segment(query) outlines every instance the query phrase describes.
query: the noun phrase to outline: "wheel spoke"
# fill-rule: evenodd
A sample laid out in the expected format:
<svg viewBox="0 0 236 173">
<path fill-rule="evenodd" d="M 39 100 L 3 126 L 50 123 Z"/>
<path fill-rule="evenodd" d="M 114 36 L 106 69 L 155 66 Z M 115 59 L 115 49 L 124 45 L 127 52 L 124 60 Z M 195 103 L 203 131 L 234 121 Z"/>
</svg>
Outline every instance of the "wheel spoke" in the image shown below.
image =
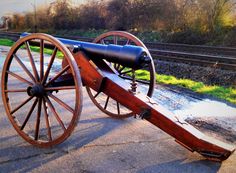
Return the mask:
<svg viewBox="0 0 236 173">
<path fill-rule="evenodd" d="M 92 97 L 96 98 L 101 92 L 98 92 Z"/>
<path fill-rule="evenodd" d="M 29 44 L 28 40 L 27 42 L 25 42 L 26 47 L 30 62 L 35 76 L 37 82 L 38 80 L 39 82 L 39 76 L 34 62 L 31 50 Z"/>
<path fill-rule="evenodd" d="M 44 97 L 47 103 L 53 114 L 61 126 L 64 131 L 66 131 L 65 125 L 64 124 L 59 116 L 51 102 L 47 96 Z"/>
<path fill-rule="evenodd" d="M 117 63 L 114 63 L 113 65 L 116 70 L 117 70 Z"/>
<path fill-rule="evenodd" d="M 49 97 L 50 97 L 63 107 L 73 114 L 74 114 L 74 109 L 72 108 L 64 102 L 57 97 L 52 94 L 50 94 Z"/>
<path fill-rule="evenodd" d="M 30 97 L 22 102 L 22 103 L 13 110 L 10 112 L 12 114 L 16 112 L 17 111 L 27 103 L 35 96 L 32 96 Z"/>
<path fill-rule="evenodd" d="M 63 86 L 59 87 L 48 87 L 43 89 L 46 91 L 51 91 L 64 90 L 69 90 L 76 89 L 76 87 L 74 86 Z"/>
<path fill-rule="evenodd" d="M 108 104 L 109 100 L 110 97 L 108 96 L 105 103 L 104 109 L 106 109 Z"/>
<path fill-rule="evenodd" d="M 119 69 L 116 70 L 120 73 L 125 69 L 125 68 L 124 66 Z"/>
<path fill-rule="evenodd" d="M 35 128 L 35 134 L 34 139 L 37 140 L 38 140 L 39 136 L 39 132 L 40 120 L 41 112 L 42 102 L 42 98 L 38 98 L 39 102 L 38 100 L 38 105 L 37 118 Z"/>
<path fill-rule="evenodd" d="M 35 146 L 42 147 L 51 147 L 64 141 L 70 136 L 79 119 L 81 111 L 81 93 L 77 92 L 75 96 L 64 99 L 61 94 L 74 92 L 80 90 L 82 86 L 80 79 L 73 75 L 78 71 L 72 67 L 76 67 L 76 62 L 71 57 L 71 52 L 55 38 L 43 33 L 33 33 L 18 40 L 9 53 L 2 71 L 2 98 L 7 115 L 11 123 L 16 129 L 18 134 L 26 141 Z M 59 68 L 57 60 L 58 53 L 62 54 L 65 61 Z M 50 56 L 45 53 L 47 48 L 51 49 Z M 34 46 L 38 48 L 38 53 L 33 52 Z M 62 82 L 66 80 L 65 84 Z"/>
<path fill-rule="evenodd" d="M 60 72 L 49 81 L 45 86 L 47 86 L 57 79 L 58 78 L 71 67 L 68 65 L 67 66 L 63 68 Z"/>
<path fill-rule="evenodd" d="M 8 93 L 21 92 L 27 92 L 27 89 L 9 89 L 4 91 L 4 92 Z"/>
<path fill-rule="evenodd" d="M 136 84 L 135 82 L 137 81 L 138 84 L 142 83 L 143 84 L 147 84 L 148 89 L 147 96 L 151 96 L 154 88 L 155 78 L 155 71 L 153 62 L 152 60 L 151 64 L 146 67 L 141 68 L 150 72 L 150 76 L 149 74 L 150 79 L 149 81 L 141 80 L 137 80 L 136 79 L 135 75 L 131 72 L 133 72 L 132 68 L 126 67 L 118 63 L 107 63 L 111 68 L 115 74 L 124 79 L 130 80 L 131 88 L 136 88 Z M 114 104 L 112 103 L 109 104 L 109 96 L 108 96 L 104 93 L 103 101 L 101 102 L 98 98 L 99 93 L 92 93 L 90 88 L 86 87 L 89 96 L 93 102 L 100 110 L 112 117 L 119 118 L 125 118 L 135 115 L 133 114 L 135 113 L 130 110 L 126 109 L 127 108 L 120 103 L 115 101 L 114 100 Z M 102 35 L 96 38 L 93 42 L 96 43 L 104 43 L 105 40 L 109 44 L 118 44 L 123 46 L 128 45 L 140 46 L 146 49 L 145 45 L 137 38 L 134 36 L 125 32 L 119 31 L 113 31 Z M 150 57 L 152 59 L 150 54 L 148 51 L 148 54 Z M 141 87 L 142 89 L 142 85 L 139 85 L 137 87 Z M 117 107 L 113 109 L 113 105 Z M 108 107 L 111 106 L 111 108 Z"/>
<path fill-rule="evenodd" d="M 41 80 L 41 84 L 45 84 L 46 81 L 48 77 L 50 71 L 53 63 L 57 53 L 58 48 L 57 50 L 56 46 L 55 48 L 52 55 L 49 63 L 46 71 L 42 81 Z"/>
<path fill-rule="evenodd" d="M 129 45 L 131 40 L 129 39 L 128 39 L 125 45 Z"/>
<path fill-rule="evenodd" d="M 121 65 L 116 63 L 114 64 L 114 68 L 118 71 Z"/>
<path fill-rule="evenodd" d="M 120 114 L 120 109 L 119 102 L 117 102 L 117 112 L 119 116 Z"/>
<path fill-rule="evenodd" d="M 119 73 L 121 74 L 118 75 L 123 75 L 129 73 L 133 71 L 133 69 L 129 70 Z"/>
<path fill-rule="evenodd" d="M 44 51 L 43 53 L 44 49 L 44 41 L 42 40 L 40 40 L 40 80 L 42 81 L 44 73 Z"/>
<path fill-rule="evenodd" d="M 32 86 L 34 84 L 32 83 L 20 76 L 10 71 L 8 71 L 6 72 L 20 81 L 25 82 L 23 83 L 27 83 Z"/>
<path fill-rule="evenodd" d="M 51 132 L 50 123 L 48 117 L 49 117 L 47 112 L 47 108 L 45 99 L 43 97 L 43 102 L 44 114 L 47 128 L 48 131 L 48 135 L 49 141 L 52 141 L 52 136 Z"/>
<path fill-rule="evenodd" d="M 36 82 L 35 78 L 33 76 L 29 70 L 27 68 L 22 62 L 16 54 L 13 55 L 19 64 L 28 75 L 32 80 L 34 82 Z"/>
<path fill-rule="evenodd" d="M 118 64 L 117 67 L 118 70 L 121 66 L 121 64 Z"/>
<path fill-rule="evenodd" d="M 100 43 L 105 45 L 105 41 L 103 39 L 99 41 L 101 42 Z"/>
<path fill-rule="evenodd" d="M 35 99 L 35 100 L 31 108 L 30 109 L 30 110 L 27 115 L 26 118 L 23 123 L 21 127 L 21 130 L 23 130 L 29 119 L 38 101 L 38 99 Z"/>
<path fill-rule="evenodd" d="M 113 40 L 114 44 L 117 45 L 118 43 L 118 39 L 116 35 L 114 35 Z"/>
</svg>

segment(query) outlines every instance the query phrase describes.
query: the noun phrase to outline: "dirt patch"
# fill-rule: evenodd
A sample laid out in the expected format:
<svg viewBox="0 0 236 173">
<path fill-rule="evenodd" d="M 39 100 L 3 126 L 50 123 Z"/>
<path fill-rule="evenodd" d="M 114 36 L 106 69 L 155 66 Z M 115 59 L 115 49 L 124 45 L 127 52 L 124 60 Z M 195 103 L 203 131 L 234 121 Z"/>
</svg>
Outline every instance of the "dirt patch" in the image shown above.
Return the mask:
<svg viewBox="0 0 236 173">
<path fill-rule="evenodd" d="M 210 136 L 217 138 L 226 142 L 230 142 L 236 144 L 236 131 L 234 130 L 230 127 L 222 127 L 222 124 L 218 124 L 216 121 L 212 120 L 194 119 L 187 118 L 186 121 L 192 125 Z"/>
<path fill-rule="evenodd" d="M 158 60 L 155 60 L 156 73 L 161 74 L 172 75 L 178 78 L 190 79 L 195 81 L 199 81 L 209 85 L 213 85 L 232 86 L 236 86 L 236 73 L 235 71 L 227 70 L 223 70 L 209 66 L 205 67 L 200 66 L 196 65 L 181 63 Z"/>
</svg>

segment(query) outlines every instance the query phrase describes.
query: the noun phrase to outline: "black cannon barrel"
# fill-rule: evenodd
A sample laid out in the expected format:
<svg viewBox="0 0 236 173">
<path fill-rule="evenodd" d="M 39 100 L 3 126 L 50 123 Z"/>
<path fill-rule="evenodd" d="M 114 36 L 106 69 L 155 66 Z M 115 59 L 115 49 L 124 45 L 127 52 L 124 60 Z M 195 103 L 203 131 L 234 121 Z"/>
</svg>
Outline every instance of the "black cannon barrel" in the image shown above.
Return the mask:
<svg viewBox="0 0 236 173">
<path fill-rule="evenodd" d="M 147 56 L 147 52 L 144 48 L 137 46 L 127 45 L 123 46 L 110 44 L 108 45 L 98 44 L 92 43 L 73 40 L 55 37 L 59 40 L 64 44 L 71 46 L 74 46 L 74 48 L 82 51 L 88 55 L 91 59 L 97 58 L 101 58 L 106 60 L 110 62 L 118 63 L 127 67 L 129 67 L 137 69 L 142 67 L 146 64 L 151 62 L 150 57 Z M 21 38 L 22 37 L 29 35 L 29 33 L 25 33 L 21 34 Z"/>
<path fill-rule="evenodd" d="M 146 64 L 149 63 L 150 58 L 148 57 L 145 49 L 141 47 L 134 46 L 128 45 L 123 46 L 115 45 L 110 44 L 110 45 L 95 44 L 89 43 L 90 44 L 85 43 L 87 44 L 82 44 L 78 46 L 78 50 L 79 49 L 86 53 L 91 59 L 96 58 L 101 58 L 105 59 L 110 62 L 118 63 L 127 67 L 131 67 L 137 69 L 142 67 Z"/>
</svg>

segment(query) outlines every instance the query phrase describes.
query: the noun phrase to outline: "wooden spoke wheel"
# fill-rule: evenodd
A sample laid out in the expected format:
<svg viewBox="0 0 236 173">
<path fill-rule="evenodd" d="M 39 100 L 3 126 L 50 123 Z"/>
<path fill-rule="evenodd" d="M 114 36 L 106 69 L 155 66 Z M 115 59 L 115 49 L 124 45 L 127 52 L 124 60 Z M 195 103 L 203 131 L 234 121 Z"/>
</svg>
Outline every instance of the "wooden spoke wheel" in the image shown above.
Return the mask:
<svg viewBox="0 0 236 173">
<path fill-rule="evenodd" d="M 39 147 L 49 147 L 60 143 L 69 137 L 77 123 L 81 112 L 81 103 L 82 99 L 80 74 L 76 63 L 73 61 L 73 57 L 69 50 L 59 41 L 51 36 L 44 34 L 32 34 L 18 40 L 9 52 L 4 65 L 2 73 L 2 97 L 5 109 L 8 117 L 13 126 L 20 136 L 24 138 L 28 142 Z M 68 63 L 66 67 L 62 68 L 60 58 L 65 58 Z M 67 70 L 70 70 L 72 75 L 68 75 Z"/>
<path fill-rule="evenodd" d="M 147 96 L 151 97 L 153 93 L 155 82 L 155 69 L 152 57 L 145 45 L 138 38 L 131 34 L 126 32 L 120 31 L 113 31 L 102 34 L 93 41 L 95 43 L 106 44 L 125 45 L 129 44 L 130 45 L 134 45 L 143 47 L 147 50 L 148 54 L 148 55 L 151 59 L 151 63 L 143 68 L 144 69 L 134 70 L 134 69 L 123 66 L 117 63 L 112 63 L 113 68 L 120 77 L 130 82 L 135 81 L 136 83 L 134 86 L 134 91 L 137 86 L 137 91 L 140 91 L 147 94 Z M 89 96 L 93 102 L 101 111 L 114 118 L 120 118 L 118 119 L 130 117 L 134 115 L 134 113 L 129 110 L 119 103 L 103 93 L 98 93 L 88 87 L 86 87 Z M 140 73 L 145 73 L 148 80 L 136 79 L 137 74 Z"/>
</svg>

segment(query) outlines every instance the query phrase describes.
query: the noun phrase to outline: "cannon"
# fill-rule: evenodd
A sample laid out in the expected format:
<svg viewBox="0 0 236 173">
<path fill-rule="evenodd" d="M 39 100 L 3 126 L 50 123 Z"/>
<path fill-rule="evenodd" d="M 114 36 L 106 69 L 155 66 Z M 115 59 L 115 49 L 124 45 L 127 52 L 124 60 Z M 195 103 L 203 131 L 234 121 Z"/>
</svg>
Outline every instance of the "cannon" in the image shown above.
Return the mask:
<svg viewBox="0 0 236 173">
<path fill-rule="evenodd" d="M 2 73 L 1 85 L 3 102 L 8 117 L 11 123 L 19 135 L 25 140 L 31 144 L 38 147 L 51 147 L 64 141 L 70 136 L 79 120 L 82 108 L 82 85 L 86 88 L 89 96 L 94 104 L 102 111 L 106 114 L 114 118 L 125 118 L 133 116 L 138 116 L 158 127 L 170 135 L 180 144 L 192 152 L 197 152 L 211 160 L 221 161 L 227 159 L 234 150 L 232 145 L 217 140 L 207 136 L 157 103 L 151 98 L 155 83 L 155 70 L 153 60 L 148 50 L 140 40 L 127 32 L 111 31 L 100 36 L 91 43 L 61 38 L 56 38 L 46 34 L 40 33 L 28 34 L 30 33 L 23 33 L 21 38 L 16 42 L 10 50 L 5 61 Z M 141 71 L 146 73 L 149 80 L 137 79 L 136 74 Z M 33 53 L 38 50 L 39 54 Z"/>
</svg>

